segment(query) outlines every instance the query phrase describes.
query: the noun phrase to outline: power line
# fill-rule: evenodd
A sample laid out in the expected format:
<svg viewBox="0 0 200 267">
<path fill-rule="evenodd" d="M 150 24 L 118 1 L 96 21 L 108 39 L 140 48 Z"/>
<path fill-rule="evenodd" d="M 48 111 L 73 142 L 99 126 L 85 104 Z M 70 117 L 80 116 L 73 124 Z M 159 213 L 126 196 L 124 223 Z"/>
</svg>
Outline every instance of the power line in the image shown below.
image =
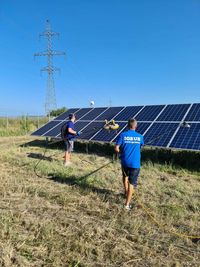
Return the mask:
<svg viewBox="0 0 200 267">
<path fill-rule="evenodd" d="M 53 50 L 53 37 L 59 36 L 59 33 L 52 31 L 51 25 L 49 20 L 47 20 L 46 23 L 46 27 L 44 32 L 38 36 L 43 37 L 47 39 L 47 50 L 43 52 L 35 53 L 34 56 L 43 56 L 47 57 L 47 66 L 41 69 L 41 71 L 44 71 L 48 73 L 47 82 L 46 98 L 45 105 L 45 110 L 46 114 L 50 114 L 50 111 L 57 108 L 56 101 L 55 87 L 54 80 L 54 72 L 56 71 L 60 71 L 60 69 L 54 66 L 53 63 L 53 58 L 54 56 L 58 56 L 65 55 L 65 53 L 66 52 Z"/>
</svg>

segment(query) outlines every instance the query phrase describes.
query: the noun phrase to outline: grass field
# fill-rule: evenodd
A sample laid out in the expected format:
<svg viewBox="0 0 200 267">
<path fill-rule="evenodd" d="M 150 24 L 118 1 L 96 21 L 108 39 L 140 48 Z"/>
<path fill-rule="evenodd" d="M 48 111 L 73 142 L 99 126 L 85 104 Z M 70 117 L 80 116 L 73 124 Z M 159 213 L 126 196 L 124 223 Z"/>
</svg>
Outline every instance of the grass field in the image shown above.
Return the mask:
<svg viewBox="0 0 200 267">
<path fill-rule="evenodd" d="M 26 116 L 23 116 L 19 117 L 0 117 L 0 137 L 11 136 L 21 136 L 27 134 L 28 134 L 34 131 L 38 128 L 40 127 L 47 122 L 48 122 L 48 118 L 46 117 L 35 117 L 31 116 L 31 117 Z"/>
<path fill-rule="evenodd" d="M 165 224 L 165 230 L 156 226 L 135 201 L 132 211 L 128 212 L 123 209 L 123 201 L 120 166 L 118 162 L 101 167 L 109 162 L 110 158 L 90 154 L 74 153 L 73 158 L 74 163 L 69 169 L 62 166 L 62 151 L 58 149 L 49 149 L 37 168 L 38 177 L 34 171 L 34 167 L 43 153 L 45 147 L 37 146 L 36 142 L 23 146 L 34 139 L 23 136 L 19 137 L 0 137 L 0 144 L 0 266 L 4 267 L 11 266 L 37 267 L 48 266 L 65 266 L 74 267 L 93 266 L 97 267 L 104 266 L 168 266 L 172 267 L 193 266 L 200 266 L 200 242 L 172 235 L 167 230 L 172 229 L 180 233 L 200 235 L 200 173 L 193 173 L 183 169 L 177 169 L 171 166 L 158 164 L 154 165 L 150 162 L 143 163 L 138 190 L 138 194 L 145 205 L 155 216 L 158 220 Z"/>
</svg>

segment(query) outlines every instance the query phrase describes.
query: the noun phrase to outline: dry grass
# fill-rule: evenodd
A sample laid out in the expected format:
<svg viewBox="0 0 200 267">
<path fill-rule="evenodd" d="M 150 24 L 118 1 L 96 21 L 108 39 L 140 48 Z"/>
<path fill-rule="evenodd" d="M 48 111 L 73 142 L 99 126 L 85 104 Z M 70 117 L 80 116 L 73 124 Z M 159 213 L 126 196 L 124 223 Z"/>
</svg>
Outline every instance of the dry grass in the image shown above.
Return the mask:
<svg viewBox="0 0 200 267">
<path fill-rule="evenodd" d="M 17 136 L 22 136 L 26 134 L 29 134 L 49 121 L 47 117 L 35 117 L 31 116 L 31 117 L 26 116 L 22 116 L 20 117 L 11 117 L 5 118 L 7 117 L 0 117 L 0 137 Z"/>
<path fill-rule="evenodd" d="M 65 169 L 62 164 L 62 155 L 59 150 L 50 149 L 38 167 L 37 171 L 42 178 L 37 177 L 34 172 L 34 166 L 44 149 L 34 146 L 19 147 L 32 139 L 25 137 L 17 137 L 15 138 L 0 138 L 0 253 L 0 266 L 38 266 L 77 266 L 169 266 L 200 266 L 200 245 L 188 239 L 184 239 L 171 235 L 166 231 L 157 227 L 145 214 L 136 202 L 133 209 L 130 213 L 123 210 L 123 204 L 124 200 L 122 196 L 121 173 L 119 163 L 110 164 L 96 172 L 93 171 L 109 162 L 109 158 L 77 153 L 73 156 L 74 166 Z M 200 234 L 200 224 L 199 219 L 200 205 L 199 201 L 200 193 L 200 176 L 197 172 L 192 174 L 185 170 L 178 170 L 170 166 L 144 163 L 141 173 L 139 188 L 140 197 L 147 207 L 151 209 L 158 219 L 166 224 L 167 228 L 190 234 Z M 51 154 L 59 153 L 50 158 Z"/>
</svg>

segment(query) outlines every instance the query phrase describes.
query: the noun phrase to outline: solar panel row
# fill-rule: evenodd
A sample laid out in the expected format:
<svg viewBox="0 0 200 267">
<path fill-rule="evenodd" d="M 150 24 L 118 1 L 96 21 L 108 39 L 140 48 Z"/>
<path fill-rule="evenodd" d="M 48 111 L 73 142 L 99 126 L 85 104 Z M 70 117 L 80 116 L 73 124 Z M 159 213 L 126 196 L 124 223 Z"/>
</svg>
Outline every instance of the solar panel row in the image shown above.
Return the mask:
<svg viewBox="0 0 200 267">
<path fill-rule="evenodd" d="M 114 142 L 119 134 L 121 132 L 126 130 L 126 126 L 127 120 L 131 117 L 136 117 L 139 122 L 137 131 L 144 135 L 146 143 L 153 146 L 170 147 L 186 149 L 200 150 L 200 104 L 194 104 L 165 105 L 143 106 L 113 107 L 108 108 L 104 107 L 94 108 L 71 109 L 65 112 L 36 131 L 31 135 L 54 137 L 60 137 L 60 130 L 62 126 L 67 121 L 69 113 L 75 113 L 77 120 L 75 124 L 75 130 L 82 131 L 81 139 L 96 141 L 110 142 Z M 120 127 L 118 132 L 114 131 L 109 132 L 103 129 L 104 121 L 105 119 L 109 121 L 113 119 L 118 123 Z M 189 128 L 180 127 L 180 123 L 184 120 L 191 123 L 191 127 Z"/>
</svg>

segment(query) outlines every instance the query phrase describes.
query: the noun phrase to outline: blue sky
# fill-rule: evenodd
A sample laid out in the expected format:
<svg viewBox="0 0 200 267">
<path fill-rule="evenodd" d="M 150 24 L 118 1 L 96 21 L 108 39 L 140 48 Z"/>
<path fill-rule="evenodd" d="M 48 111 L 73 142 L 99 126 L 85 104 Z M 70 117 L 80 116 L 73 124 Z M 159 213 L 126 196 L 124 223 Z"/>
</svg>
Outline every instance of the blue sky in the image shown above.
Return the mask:
<svg viewBox="0 0 200 267">
<path fill-rule="evenodd" d="M 44 30 L 46 18 L 50 20 L 54 31 L 60 32 L 60 38 L 54 40 L 54 47 L 58 50 L 64 50 L 67 54 L 66 58 L 55 58 L 54 65 L 61 68 L 61 74 L 55 74 L 55 84 L 58 107 L 64 106 L 71 107 L 87 107 L 90 99 L 95 100 L 97 106 L 108 106 L 111 99 L 113 106 L 122 105 L 132 105 L 200 102 L 200 1 L 196 0 L 84 0 L 60 0 L 56 1 L 38 0 L 1 0 L 0 11 L 0 30 L 1 34 L 0 45 L 0 113 L 16 114 L 17 113 L 40 114 L 44 113 L 44 106 L 46 90 L 46 74 L 40 75 L 40 68 L 46 66 L 46 58 L 38 58 L 34 60 L 33 53 L 45 50 L 46 44 L 44 39 L 39 41 L 38 34 Z"/>
</svg>

